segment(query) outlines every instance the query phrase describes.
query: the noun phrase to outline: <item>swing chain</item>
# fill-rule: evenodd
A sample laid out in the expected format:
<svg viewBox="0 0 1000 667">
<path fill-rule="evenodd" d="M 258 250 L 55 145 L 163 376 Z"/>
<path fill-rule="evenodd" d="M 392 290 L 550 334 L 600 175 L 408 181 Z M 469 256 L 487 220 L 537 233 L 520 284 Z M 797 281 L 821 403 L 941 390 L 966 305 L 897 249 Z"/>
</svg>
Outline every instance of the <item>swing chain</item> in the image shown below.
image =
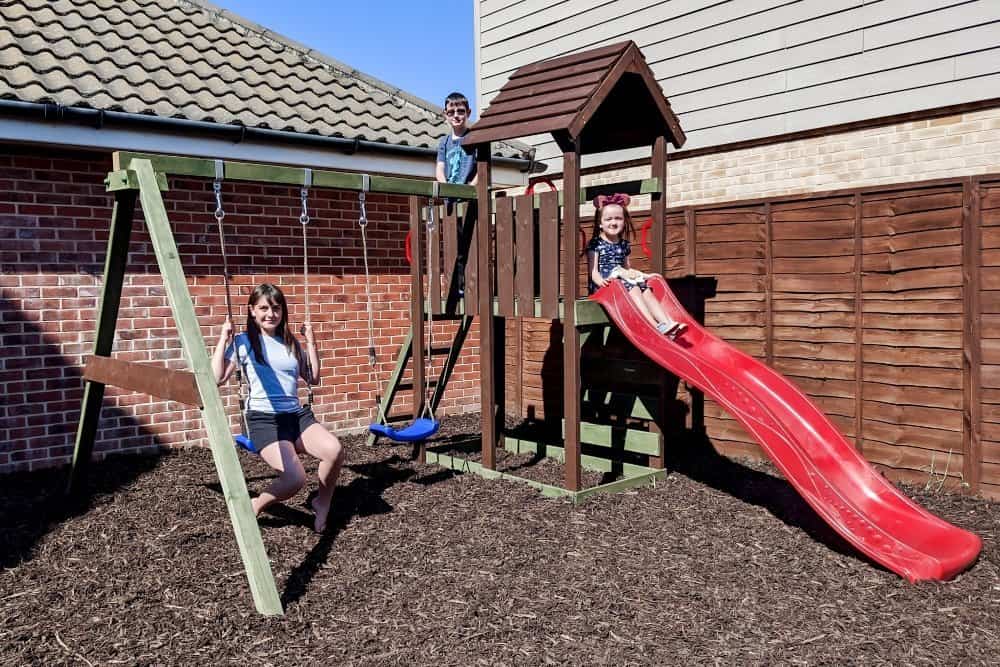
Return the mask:
<svg viewBox="0 0 1000 667">
<path fill-rule="evenodd" d="M 366 193 L 370 186 L 370 178 L 369 174 L 362 174 L 362 187 L 358 194 L 359 208 L 359 219 L 358 223 L 360 230 L 363 249 L 363 257 L 366 285 L 370 280 L 370 273 L 368 261 L 367 236 L 367 227 L 369 223 L 366 208 Z M 368 323 L 368 358 L 371 369 L 374 373 L 377 366 L 377 359 L 374 336 L 373 310 L 370 287 L 366 292 L 366 307 Z"/>
<path fill-rule="evenodd" d="M 231 297 L 230 273 L 228 263 L 228 256 L 225 244 L 225 234 L 223 224 L 225 213 L 222 198 L 222 182 L 224 175 L 224 163 L 220 160 L 215 160 L 215 178 L 213 182 L 213 191 L 216 203 L 216 209 L 213 214 L 218 226 L 219 241 L 223 264 L 223 273 L 228 321 L 233 322 L 233 311 Z M 237 382 L 237 395 L 240 417 L 240 424 L 243 435 L 249 435 L 246 411 L 249 394 L 249 389 L 243 378 L 243 361 L 242 356 L 233 336 L 233 347 L 237 362 L 234 371 L 234 375 Z"/>
<path fill-rule="evenodd" d="M 303 225 L 309 224 L 310 220 L 307 203 L 309 188 L 304 186 L 301 190 L 301 213 L 299 217 L 299 222 Z"/>
<path fill-rule="evenodd" d="M 362 188 L 359 192 L 359 219 L 358 223 L 363 233 L 368 224 L 368 220 L 366 208 L 366 193 L 370 187 L 370 176 L 367 174 L 362 174 Z"/>
<path fill-rule="evenodd" d="M 213 190 L 217 206 L 214 215 L 215 219 L 221 223 L 225 217 L 225 213 L 222 202 L 221 193 L 221 187 L 222 185 L 220 180 L 215 180 L 213 183 Z"/>
<path fill-rule="evenodd" d="M 311 308 L 309 292 L 309 284 L 308 241 L 306 227 L 310 221 L 308 206 L 309 189 L 312 184 L 312 170 L 306 167 L 303 171 L 303 183 L 300 191 L 301 201 L 301 213 L 298 220 L 302 226 L 303 278 L 303 290 L 305 306 L 305 318 L 299 333 L 304 336 L 307 324 L 311 329 Z M 306 381 L 307 387 L 307 406 L 311 407 L 314 401 L 313 379 L 313 370 L 309 358 L 308 347 L 304 355 Z"/>
<path fill-rule="evenodd" d="M 432 264 L 431 255 L 436 249 L 432 237 L 436 228 L 436 219 L 437 199 L 439 195 L 439 183 L 435 180 L 432 184 L 432 193 L 428 203 L 428 214 L 426 224 L 427 250 L 426 255 L 427 277 L 429 281 L 437 278 L 430 275 L 430 268 Z M 427 384 L 427 390 L 430 391 L 430 378 L 433 371 L 433 350 L 434 320 L 433 307 L 426 314 L 428 324 L 425 360 L 426 364 L 425 371 L 425 376 Z M 433 420 L 435 416 L 432 404 L 433 396 L 429 401 L 426 394 L 421 397 L 423 404 L 422 414 Z"/>
<path fill-rule="evenodd" d="M 429 210 L 426 226 L 428 234 L 432 233 L 436 227 L 436 221 L 435 217 L 436 209 L 436 201 L 438 197 L 439 189 L 439 183 L 435 180 L 432 184 L 432 194 L 428 202 Z"/>
</svg>

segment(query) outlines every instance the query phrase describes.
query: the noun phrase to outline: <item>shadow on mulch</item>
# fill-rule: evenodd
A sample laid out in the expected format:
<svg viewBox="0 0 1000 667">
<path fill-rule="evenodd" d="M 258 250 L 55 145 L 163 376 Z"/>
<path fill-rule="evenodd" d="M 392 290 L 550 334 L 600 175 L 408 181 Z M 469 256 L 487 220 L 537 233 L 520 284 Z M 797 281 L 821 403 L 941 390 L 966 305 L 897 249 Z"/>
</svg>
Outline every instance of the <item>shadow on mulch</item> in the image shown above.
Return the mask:
<svg viewBox="0 0 1000 667">
<path fill-rule="evenodd" d="M 30 559 L 37 543 L 52 530 L 75 517 L 83 516 L 115 494 L 126 491 L 140 478 L 157 468 L 159 458 L 150 455 L 132 454 L 117 456 L 91 464 L 85 485 L 78 497 L 71 499 L 65 495 L 69 467 L 46 469 L 33 472 L 18 472 L 3 476 L 0 496 L 0 568 L 10 568 Z"/>
<path fill-rule="evenodd" d="M 12 567 L 32 557 L 32 552 L 45 536 L 64 522 L 89 513 L 98 499 L 128 488 L 156 468 L 159 460 L 147 450 L 156 438 L 135 416 L 131 410 L 106 405 L 102 408 L 95 452 L 102 456 L 114 447 L 131 446 L 147 447 L 146 452 L 131 454 L 113 453 L 112 461 L 92 462 L 88 468 L 87 477 L 76 498 L 68 499 L 65 494 L 70 466 L 0 475 L 0 568 Z M 0 307 L 7 332 L 17 331 L 21 343 L 41 350 L 21 359 L 17 367 L 29 378 L 43 368 L 61 367 L 61 376 L 45 380 L 46 390 L 61 390 L 63 403 L 79 404 L 83 395 L 82 369 L 64 357 L 60 347 L 51 343 L 46 333 L 13 301 L 0 297 Z M 61 456 L 72 454 L 79 412 L 64 413 L 60 421 L 52 421 L 49 401 L 34 400 L 30 392 L 18 397 L 25 402 L 10 404 L 5 413 L 5 427 L 23 426 L 46 434 L 30 438 L 32 447 L 47 448 Z M 0 442 L 0 451 L 11 452 L 11 460 L 17 462 L 24 452 L 25 442 Z M 134 332 L 120 331 L 118 337 L 124 340 L 134 337 Z M 93 275 L 100 275 L 101 265 L 91 267 Z"/>
<path fill-rule="evenodd" d="M 336 497 L 325 531 L 299 564 L 293 568 L 286 581 L 285 589 L 281 595 L 282 606 L 287 607 L 300 599 L 307 592 L 310 582 L 328 561 L 338 535 L 353 518 L 392 512 L 392 506 L 382 497 L 385 491 L 397 484 L 411 480 L 418 472 L 410 466 L 417 456 L 415 450 L 407 460 L 395 453 L 378 463 L 348 464 L 344 468 L 357 474 L 348 484 L 337 486 Z M 313 530 L 313 514 L 284 503 L 279 503 L 270 507 L 258 521 L 262 529 L 295 526 Z M 445 470 L 431 477 L 425 476 L 415 481 L 423 485 L 444 481 L 455 475 L 455 471 Z M 276 475 L 262 475 L 248 478 L 248 482 L 270 481 Z M 221 484 L 215 482 L 203 485 L 222 496 Z M 307 508 L 317 492 L 312 490 L 303 504 Z"/>
<path fill-rule="evenodd" d="M 825 522 L 785 479 L 751 467 L 742 462 L 725 457 L 717 452 L 708 437 L 703 434 L 686 432 L 675 439 L 668 452 L 667 461 L 670 470 L 729 495 L 743 502 L 761 507 L 789 526 L 800 529 L 813 539 L 839 554 L 851 557 L 878 569 L 887 570 L 858 551 Z"/>
</svg>

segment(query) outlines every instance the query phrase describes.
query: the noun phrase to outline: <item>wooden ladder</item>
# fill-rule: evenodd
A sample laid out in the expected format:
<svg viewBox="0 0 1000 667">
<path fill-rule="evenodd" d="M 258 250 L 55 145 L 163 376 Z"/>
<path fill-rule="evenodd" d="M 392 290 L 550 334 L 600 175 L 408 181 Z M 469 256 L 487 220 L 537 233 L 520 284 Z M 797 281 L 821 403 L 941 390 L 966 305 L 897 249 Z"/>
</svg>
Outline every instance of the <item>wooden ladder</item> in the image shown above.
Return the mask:
<svg viewBox="0 0 1000 667">
<path fill-rule="evenodd" d="M 394 370 L 380 399 L 379 412 L 376 423 L 386 424 L 396 421 L 401 421 L 407 417 L 388 415 L 399 392 L 407 386 L 401 381 L 405 371 L 413 356 L 413 331 L 412 326 L 400 348 Z M 455 318 L 447 318 L 460 320 L 459 327 L 447 351 L 447 357 L 435 383 L 430 403 L 430 410 L 432 414 L 436 413 L 448 382 L 456 365 L 473 320 L 472 315 L 462 315 Z M 413 400 L 414 414 L 422 414 L 424 407 L 424 397 L 414 395 Z M 369 446 L 374 444 L 379 436 L 370 432 L 366 441 Z M 431 347 L 432 360 L 435 349 Z"/>
</svg>

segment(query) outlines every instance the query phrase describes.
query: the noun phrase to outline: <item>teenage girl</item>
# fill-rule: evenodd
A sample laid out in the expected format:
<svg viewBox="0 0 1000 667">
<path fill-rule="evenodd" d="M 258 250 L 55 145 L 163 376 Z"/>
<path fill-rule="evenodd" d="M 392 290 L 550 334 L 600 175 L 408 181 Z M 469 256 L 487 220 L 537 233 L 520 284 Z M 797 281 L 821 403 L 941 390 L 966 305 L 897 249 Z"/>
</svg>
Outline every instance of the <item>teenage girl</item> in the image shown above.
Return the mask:
<svg viewBox="0 0 1000 667">
<path fill-rule="evenodd" d="M 314 528 L 318 533 L 325 530 L 336 483 L 346 454 L 339 440 L 317 421 L 310 406 L 300 406 L 297 391 L 300 377 L 314 384 L 318 382 L 320 366 L 311 323 L 304 324 L 305 351 L 287 326 L 287 304 L 283 292 L 275 285 L 264 283 L 255 288 L 248 301 L 246 331 L 232 340 L 233 324 L 228 318 L 221 328 L 211 363 L 217 383 L 224 384 L 240 362 L 250 387 L 247 419 L 248 435 L 263 460 L 280 474 L 266 490 L 251 501 L 256 515 L 272 504 L 291 498 L 306 484 L 306 475 L 298 454 L 307 453 L 320 460 L 318 470 L 319 490 L 312 502 L 315 518 Z"/>
</svg>

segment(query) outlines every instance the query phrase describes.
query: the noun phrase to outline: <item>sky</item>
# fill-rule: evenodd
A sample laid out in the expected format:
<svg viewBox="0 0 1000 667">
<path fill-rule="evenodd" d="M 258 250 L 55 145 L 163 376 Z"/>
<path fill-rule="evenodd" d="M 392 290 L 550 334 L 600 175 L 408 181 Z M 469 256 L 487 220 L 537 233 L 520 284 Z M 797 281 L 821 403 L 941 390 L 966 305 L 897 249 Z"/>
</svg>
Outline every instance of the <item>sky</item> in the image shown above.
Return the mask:
<svg viewBox="0 0 1000 667">
<path fill-rule="evenodd" d="M 317 50 L 326 55 L 436 105 L 443 105 L 444 98 L 452 91 L 463 92 L 474 106 L 475 88 L 473 0 L 292 0 L 212 0 L 218 5 L 248 20 Z"/>
</svg>

